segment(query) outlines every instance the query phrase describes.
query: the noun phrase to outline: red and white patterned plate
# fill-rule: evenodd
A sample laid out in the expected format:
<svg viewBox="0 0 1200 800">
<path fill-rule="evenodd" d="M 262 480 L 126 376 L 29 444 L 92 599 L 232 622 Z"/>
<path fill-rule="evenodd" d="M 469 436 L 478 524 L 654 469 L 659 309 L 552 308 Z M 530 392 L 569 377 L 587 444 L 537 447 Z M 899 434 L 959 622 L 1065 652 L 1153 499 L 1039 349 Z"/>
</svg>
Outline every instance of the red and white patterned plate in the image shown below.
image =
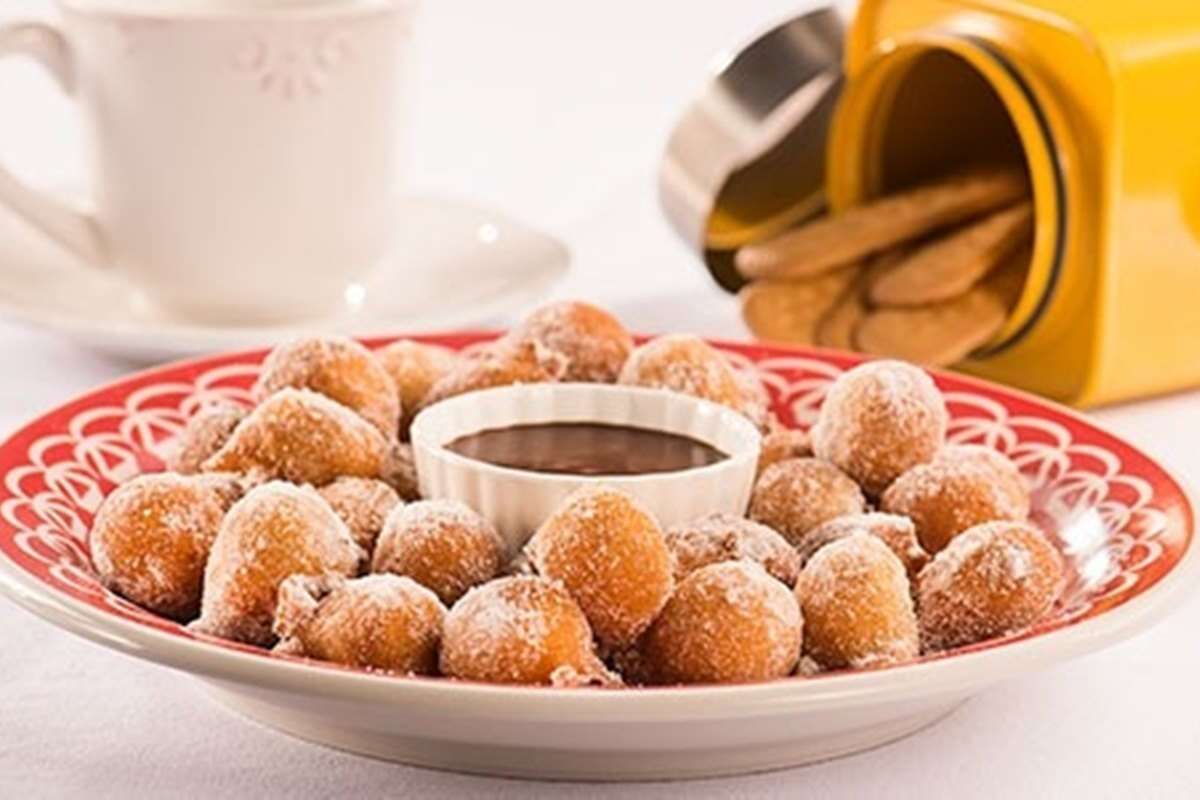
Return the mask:
<svg viewBox="0 0 1200 800">
<path fill-rule="evenodd" d="M 17 602 L 63 627 L 119 650 L 195 673 L 211 684 L 220 700 L 257 719 L 303 737 L 375 755 L 436 767 L 517 775 L 594 778 L 679 777 L 720 774 L 796 764 L 862 749 L 916 730 L 945 714 L 968 695 L 992 682 L 1131 635 L 1177 604 L 1180 593 L 1200 580 L 1192 504 L 1180 483 L 1150 457 L 1071 411 L 1018 392 L 956 375 L 936 375 L 952 413 L 951 440 L 987 444 L 1009 455 L 1032 482 L 1035 520 L 1056 538 L 1071 567 L 1072 579 L 1056 615 L 1029 631 L 902 667 L 745 686 L 654 689 L 613 692 L 486 686 L 435 679 L 402 679 L 286 657 L 197 635 L 113 595 L 96 582 L 86 536 L 99 503 L 115 486 L 139 473 L 161 469 L 165 450 L 195 408 L 216 397 L 247 404 L 264 350 L 202 359 L 147 371 L 98 389 L 41 416 L 0 445 L 0 586 Z M 831 380 L 858 360 L 848 355 L 771 346 L 717 342 L 738 364 L 761 377 L 785 423 L 808 427 Z M 485 340 L 489 334 L 463 333 L 420 338 L 460 349 Z"/>
</svg>

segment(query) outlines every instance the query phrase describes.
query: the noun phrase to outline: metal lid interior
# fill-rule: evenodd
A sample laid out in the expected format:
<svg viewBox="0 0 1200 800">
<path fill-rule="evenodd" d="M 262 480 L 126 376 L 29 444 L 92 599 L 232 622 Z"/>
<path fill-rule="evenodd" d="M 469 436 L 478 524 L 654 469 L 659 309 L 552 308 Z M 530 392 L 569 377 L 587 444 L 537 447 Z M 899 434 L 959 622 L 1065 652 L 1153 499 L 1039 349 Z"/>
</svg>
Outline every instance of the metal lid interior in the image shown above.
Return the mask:
<svg viewBox="0 0 1200 800">
<path fill-rule="evenodd" d="M 732 251 L 741 244 L 791 226 L 824 207 L 825 145 L 833 107 L 841 88 L 844 15 L 831 6 L 793 18 L 759 36 L 731 57 L 723 58 L 712 80 L 685 111 L 669 139 L 659 176 L 660 203 L 675 231 L 701 254 L 717 282 L 733 292 L 744 282 L 732 268 Z"/>
</svg>

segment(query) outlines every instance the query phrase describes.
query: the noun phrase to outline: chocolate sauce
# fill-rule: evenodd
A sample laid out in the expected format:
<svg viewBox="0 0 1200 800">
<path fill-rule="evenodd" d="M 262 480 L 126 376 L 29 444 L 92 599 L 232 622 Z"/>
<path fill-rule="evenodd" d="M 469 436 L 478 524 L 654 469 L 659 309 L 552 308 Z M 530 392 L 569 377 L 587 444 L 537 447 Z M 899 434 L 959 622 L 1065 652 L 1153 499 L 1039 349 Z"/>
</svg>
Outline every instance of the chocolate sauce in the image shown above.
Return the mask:
<svg viewBox="0 0 1200 800">
<path fill-rule="evenodd" d="M 686 436 L 657 430 L 596 423 L 563 422 L 524 425 L 488 430 L 460 437 L 446 446 L 452 452 L 494 465 L 536 472 L 577 475 L 622 476 L 676 471 L 710 465 L 728 458 L 726 454 L 705 443 Z"/>
</svg>

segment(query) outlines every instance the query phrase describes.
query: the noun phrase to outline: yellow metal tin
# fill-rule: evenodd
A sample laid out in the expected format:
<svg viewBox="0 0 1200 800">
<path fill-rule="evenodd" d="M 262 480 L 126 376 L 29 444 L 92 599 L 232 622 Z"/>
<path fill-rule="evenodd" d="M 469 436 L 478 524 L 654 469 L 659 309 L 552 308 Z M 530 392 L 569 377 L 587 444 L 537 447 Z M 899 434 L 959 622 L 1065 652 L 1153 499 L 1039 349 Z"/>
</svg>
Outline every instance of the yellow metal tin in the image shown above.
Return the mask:
<svg viewBox="0 0 1200 800">
<path fill-rule="evenodd" d="M 834 113 L 827 146 L 827 195 L 832 208 L 841 208 L 964 162 L 1008 159 L 1025 163 L 1033 186 L 1037 228 L 1034 254 L 1024 294 L 997 340 L 962 367 L 966 370 L 1078 404 L 1096 404 L 1200 384 L 1200 315 L 1194 309 L 1200 289 L 1200 3 L 1178 0 L 1139 4 L 1106 0 L 1043 0 L 1037 3 L 976 0 L 864 0 L 849 30 L 845 53 L 845 86 Z"/>
<path fill-rule="evenodd" d="M 1032 183 L 1037 227 L 1026 287 L 1003 330 L 961 369 L 1079 405 L 1111 402 L 1200 384 L 1200 233 L 1200 3 L 1195 0 L 1035 0 L 861 0 L 842 41 L 842 23 L 831 10 L 816 11 L 779 26 L 749 45 L 715 81 L 672 136 L 661 183 L 666 215 L 698 252 L 719 284 L 734 291 L 744 282 L 732 267 L 732 248 L 810 213 L 822 196 L 836 210 L 970 162 L 1007 161 L 1024 165 Z"/>
</svg>

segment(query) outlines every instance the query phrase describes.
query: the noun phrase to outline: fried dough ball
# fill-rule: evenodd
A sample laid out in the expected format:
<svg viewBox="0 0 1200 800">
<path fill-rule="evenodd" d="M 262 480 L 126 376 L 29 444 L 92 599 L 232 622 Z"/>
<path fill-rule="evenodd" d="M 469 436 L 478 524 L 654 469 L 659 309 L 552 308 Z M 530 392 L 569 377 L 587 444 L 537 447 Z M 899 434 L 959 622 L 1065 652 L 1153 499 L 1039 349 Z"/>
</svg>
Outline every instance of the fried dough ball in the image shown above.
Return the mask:
<svg viewBox="0 0 1200 800">
<path fill-rule="evenodd" d="M 799 605 L 791 591 L 764 571 L 756 562 L 741 561 L 710 564 L 690 574 L 680 584 L 638 645 L 641 664 L 636 671 L 643 671 L 652 683 L 667 684 L 707 683 L 739 683 L 780 678 L 791 673 L 799 660 L 804 624 Z"/>
<path fill-rule="evenodd" d="M 796 429 L 782 429 L 770 433 L 763 437 L 757 469 L 757 475 L 761 477 L 765 470 L 772 465 L 781 461 L 797 458 L 804 458 L 812 456 L 811 440 L 807 432 Z"/>
<path fill-rule="evenodd" d="M 1016 632 L 1035 624 L 1048 615 L 1064 586 L 1064 568 L 1062 556 L 1037 528 L 1021 522 L 997 521 L 976 526 L 955 537 L 922 571 L 919 577 L 917 594 L 923 647 L 932 651 L 949 649 Z"/>
<path fill-rule="evenodd" d="M 413 448 L 409 443 L 393 443 L 388 449 L 380 479 L 389 485 L 404 502 L 411 502 L 422 499 L 417 472 Z"/>
<path fill-rule="evenodd" d="M 632 644 L 662 609 L 674 587 L 672 557 L 663 532 L 656 519 L 628 494 L 608 487 L 585 487 L 571 494 L 542 525 L 529 542 L 527 550 L 539 574 L 553 580 L 561 581 L 582 609 L 602 646 L 613 651 Z"/>
<path fill-rule="evenodd" d="M 753 369 L 739 366 L 727 356 L 699 338 L 689 335 L 667 335 L 649 342 L 637 351 L 639 364 L 637 371 L 641 377 L 631 376 L 629 380 L 620 379 L 621 383 L 668 390 L 699 397 L 731 408 L 743 415 L 764 433 L 774 429 L 779 424 L 771 409 L 771 396 Z M 679 367 L 663 369 L 663 362 L 679 358 Z M 701 375 L 707 369 L 713 369 L 713 375 Z"/>
<path fill-rule="evenodd" d="M 975 525 L 994 520 L 1024 521 L 1030 513 L 1030 494 L 1025 482 L 1011 461 L 995 450 L 976 444 L 944 447 L 932 461 L 913 467 L 898 478 L 883 494 L 880 505 L 885 511 L 910 516 L 914 521 L 921 544 L 929 552 L 935 554 L 944 548 L 953 537 Z"/>
<path fill-rule="evenodd" d="M 166 461 L 166 469 L 184 475 L 196 474 L 201 471 L 202 464 L 222 447 L 242 420 L 249 412 L 246 408 L 229 402 L 222 401 L 204 405 L 188 420 Z"/>
<path fill-rule="evenodd" d="M 502 540 L 490 522 L 461 502 L 448 500 L 428 500 L 397 507 L 389 515 L 377 542 L 371 571 L 407 575 L 433 591 L 449 607 L 474 586 L 484 583 L 497 575 L 504 563 Z"/>
<path fill-rule="evenodd" d="M 458 354 L 449 348 L 410 340 L 399 340 L 376 352 L 376 358 L 391 377 L 397 388 L 400 400 L 401 414 L 398 433 L 402 439 L 407 439 L 410 427 L 423 399 L 436 382 L 455 368 L 459 360 Z"/>
<path fill-rule="evenodd" d="M 585 616 L 568 592 L 559 584 L 534 576 L 515 576 L 496 580 L 471 590 L 451 609 L 445 621 L 440 659 L 441 672 L 451 677 L 496 683 L 570 685 L 593 682 L 609 685 L 616 681 L 594 652 L 591 629 Z"/>
<path fill-rule="evenodd" d="M 674 574 L 676 582 L 682 581 L 686 576 L 703 567 L 714 563 L 743 560 L 757 562 L 771 575 L 788 586 L 794 586 L 801 567 L 800 559 L 795 549 L 778 533 L 765 525 L 732 514 L 716 513 L 690 523 L 675 526 L 666 532 L 666 542 L 674 558 Z"/>
<path fill-rule="evenodd" d="M 439 379 L 431 388 L 420 404 L 421 409 L 451 397 L 473 391 L 510 385 L 555 382 L 561 380 L 567 369 L 567 358 L 535 341 L 513 342 L 505 338 L 489 345 L 472 356 L 462 358 L 454 368 Z"/>
<path fill-rule="evenodd" d="M 139 476 L 120 486 L 106 498 L 97 513 L 90 535 L 91 556 L 101 583 L 110 590 L 155 613 L 181 621 L 193 619 L 199 610 L 205 562 L 226 510 L 224 499 L 220 493 L 199 479 L 166 473 Z"/>
<path fill-rule="evenodd" d="M 391 575 L 372 575 L 350 580 L 338 577 L 293 575 L 281 584 L 273 631 L 281 638 L 276 651 L 342 664 L 405 675 L 435 675 L 437 670 L 438 651 L 446 609 L 431 591 L 408 578 Z"/>
<path fill-rule="evenodd" d="M 349 409 L 323 395 L 309 390 L 283 389 L 263 401 L 235 430 L 228 442 L 204 464 L 205 471 L 225 471 L 245 474 L 256 480 L 275 478 L 321 486 L 341 476 L 377 477 L 385 464 L 388 445 L 378 431 Z"/>
<path fill-rule="evenodd" d="M 915 658 L 919 651 L 918 628 L 908 581 L 903 564 L 881 540 L 871 535 L 859 532 L 833 542 L 818 550 L 804 567 L 795 591 L 805 618 L 804 655 L 822 669 L 869 668 L 901 663 Z"/>
<path fill-rule="evenodd" d="M 813 528 L 833 518 L 863 512 L 867 504 L 858 485 L 832 464 L 813 458 L 801 458 L 782 461 L 770 466 L 756 482 L 752 495 L 748 517 L 777 531 L 792 545 L 798 545 Z"/>
<path fill-rule="evenodd" d="M 369 556 L 374 552 L 376 542 L 390 512 L 402 502 L 396 492 L 387 484 L 379 480 L 353 477 L 341 477 L 322 488 L 318 491 L 348 527 L 352 536 L 361 549 Z"/>
<path fill-rule="evenodd" d="M 308 389 L 323 394 L 355 412 L 375 426 L 387 440 L 396 438 L 401 410 L 396 386 L 391 377 L 370 351 L 360 344 L 344 337 L 322 336 L 301 339 L 276 347 L 264 361 L 261 373 L 253 389 L 254 398 L 260 402 L 283 388 Z"/>
<path fill-rule="evenodd" d="M 612 314 L 589 303 L 578 301 L 563 301 L 546 305 L 535 311 L 508 335 L 514 341 L 535 341 L 566 358 L 566 369 L 562 377 L 564 381 L 614 383 L 634 347 L 632 336 Z"/>
<path fill-rule="evenodd" d="M 746 382 L 721 353 L 698 337 L 684 334 L 673 334 L 659 337 L 637 348 L 630 356 L 620 374 L 619 384 L 667 390 L 700 398 L 746 413 L 751 390 Z"/>
<path fill-rule="evenodd" d="M 813 449 L 817 456 L 833 463 L 857 481 L 870 496 L 878 496 L 898 477 L 913 466 L 931 460 L 943 444 L 948 418 L 944 400 L 929 375 L 919 368 L 902 362 L 884 360 L 865 363 L 842 374 L 830 388 L 811 433 Z"/>
<path fill-rule="evenodd" d="M 796 546 L 802 565 L 808 561 L 818 550 L 830 543 L 856 533 L 866 533 L 880 539 L 902 562 L 910 579 L 913 580 L 930 558 L 917 541 L 915 525 L 911 519 L 899 515 L 875 512 L 842 516 L 832 519 L 811 530 Z"/>
<path fill-rule="evenodd" d="M 205 571 L 200 618 L 192 626 L 202 633 L 266 647 L 274 643 L 272 627 L 280 583 L 293 574 L 351 576 L 357 573 L 364 556 L 347 527 L 315 490 L 275 480 L 254 488 L 228 512 L 215 539 Z"/>
</svg>

